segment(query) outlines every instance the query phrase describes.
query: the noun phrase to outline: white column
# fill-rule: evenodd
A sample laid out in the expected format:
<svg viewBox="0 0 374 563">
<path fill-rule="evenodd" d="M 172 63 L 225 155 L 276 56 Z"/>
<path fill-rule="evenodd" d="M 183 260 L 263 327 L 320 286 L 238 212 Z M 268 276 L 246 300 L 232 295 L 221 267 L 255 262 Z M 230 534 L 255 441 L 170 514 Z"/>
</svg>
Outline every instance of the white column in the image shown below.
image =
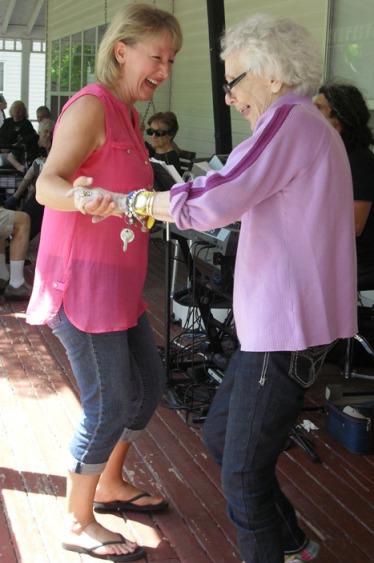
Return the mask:
<svg viewBox="0 0 374 563">
<path fill-rule="evenodd" d="M 22 52 L 21 75 L 21 99 L 25 104 L 28 109 L 29 103 L 29 71 L 30 65 L 31 43 L 31 39 L 22 39 Z"/>
</svg>

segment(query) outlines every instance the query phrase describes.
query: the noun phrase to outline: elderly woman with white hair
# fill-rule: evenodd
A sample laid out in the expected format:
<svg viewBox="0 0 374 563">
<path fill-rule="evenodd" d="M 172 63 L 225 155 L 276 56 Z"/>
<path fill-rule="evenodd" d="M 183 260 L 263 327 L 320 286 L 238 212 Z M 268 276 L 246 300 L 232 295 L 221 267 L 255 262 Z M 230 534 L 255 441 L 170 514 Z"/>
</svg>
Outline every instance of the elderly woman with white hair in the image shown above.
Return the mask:
<svg viewBox="0 0 374 563">
<path fill-rule="evenodd" d="M 229 30 L 223 38 L 223 56 L 227 81 L 224 85 L 227 103 L 235 108 L 252 128 L 252 135 L 233 150 L 223 169 L 173 187 L 170 192 L 157 193 L 143 189 L 130 194 L 121 210 L 134 218 L 149 216 L 176 223 L 179 229 L 209 230 L 241 219 L 241 230 L 237 253 L 234 284 L 234 311 L 240 348 L 233 356 L 211 407 L 205 426 L 205 438 L 208 448 L 222 468 L 222 481 L 230 517 L 236 527 L 241 556 L 246 563 L 281 563 L 285 561 L 308 561 L 316 558 L 318 545 L 308 539 L 298 526 L 294 509 L 279 487 L 276 476 L 276 463 L 302 408 L 305 390 L 313 384 L 329 350 L 337 339 L 352 336 L 356 331 L 356 286 L 352 186 L 349 165 L 342 140 L 313 105 L 311 97 L 318 87 L 321 75 L 318 50 L 306 30 L 292 21 L 257 15 Z"/>
</svg>

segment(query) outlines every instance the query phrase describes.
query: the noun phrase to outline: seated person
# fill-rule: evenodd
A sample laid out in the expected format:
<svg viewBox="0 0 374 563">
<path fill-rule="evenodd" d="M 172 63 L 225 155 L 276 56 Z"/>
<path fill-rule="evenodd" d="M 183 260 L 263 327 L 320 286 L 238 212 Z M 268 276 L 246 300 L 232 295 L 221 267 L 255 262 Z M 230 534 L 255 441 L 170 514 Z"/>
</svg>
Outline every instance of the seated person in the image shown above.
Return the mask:
<svg viewBox="0 0 374 563">
<path fill-rule="evenodd" d="M 24 278 L 24 266 L 26 254 L 29 243 L 30 219 L 27 213 L 0 208 L 0 288 L 4 290 L 4 297 L 7 299 L 28 299 L 31 294 L 31 288 Z M 10 273 L 6 264 L 5 249 L 5 240 L 11 236 L 10 245 Z"/>
<path fill-rule="evenodd" d="M 152 115 L 148 120 L 149 127 L 145 130 L 150 139 L 150 143 L 153 150 L 150 152 L 150 156 L 158 160 L 162 160 L 168 164 L 175 166 L 176 170 L 181 174 L 180 164 L 178 155 L 172 143 L 175 136 L 179 128 L 176 116 L 173 112 L 159 112 Z"/>
<path fill-rule="evenodd" d="M 52 144 L 52 138 L 54 123 L 52 120 L 45 118 L 39 123 L 39 137 L 38 144 L 41 150 L 41 155 L 34 160 L 14 194 L 8 197 L 3 206 L 8 209 L 16 209 L 20 206 L 21 198 L 25 199 L 21 209 L 30 215 L 31 220 L 30 241 L 40 232 L 44 209 L 44 207 L 37 202 L 35 196 L 35 183 L 42 169 Z"/>
<path fill-rule="evenodd" d="M 29 120 L 25 104 L 22 101 L 18 100 L 11 105 L 9 112 L 11 117 L 7 118 L 0 129 L 0 149 L 5 149 L 6 154 L 9 162 L 21 173 L 25 171 L 25 166 L 21 161 L 24 151 L 26 151 L 28 160 L 32 161 L 38 154 L 38 136 L 33 126 Z M 6 149 L 11 149 L 8 153 Z"/>
<path fill-rule="evenodd" d="M 361 92 L 354 86 L 347 84 L 332 83 L 321 86 L 318 94 L 315 98 L 314 103 L 340 134 L 345 145 L 350 163 L 353 181 L 354 201 L 358 278 L 358 289 L 373 289 L 374 268 L 374 155 L 370 149 L 374 142 L 373 133 L 368 125 L 370 113 Z"/>
<path fill-rule="evenodd" d="M 37 120 L 39 123 L 45 119 L 47 119 L 51 120 L 51 113 L 50 109 L 46 106 L 39 106 L 36 111 L 36 116 Z"/>
<path fill-rule="evenodd" d="M 7 103 L 3 95 L 1 93 L 0 96 L 0 129 L 3 124 L 6 118 L 4 110 L 7 108 Z"/>
</svg>

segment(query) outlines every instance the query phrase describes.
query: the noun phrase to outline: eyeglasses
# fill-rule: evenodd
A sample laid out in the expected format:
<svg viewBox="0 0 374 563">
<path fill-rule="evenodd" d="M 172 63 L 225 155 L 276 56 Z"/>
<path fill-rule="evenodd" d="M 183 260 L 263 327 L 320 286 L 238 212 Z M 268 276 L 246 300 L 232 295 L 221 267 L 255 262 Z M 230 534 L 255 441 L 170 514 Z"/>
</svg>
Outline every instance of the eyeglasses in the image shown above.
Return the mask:
<svg viewBox="0 0 374 563">
<path fill-rule="evenodd" d="M 167 130 L 156 130 L 152 128 L 147 128 L 146 131 L 147 135 L 151 136 L 155 135 L 157 137 L 162 137 L 171 133 L 171 131 Z"/>
<path fill-rule="evenodd" d="M 232 81 L 224 83 L 223 86 L 224 93 L 229 96 L 231 96 L 231 92 L 234 86 L 235 86 L 247 75 L 248 71 L 244 72 L 232 80 Z"/>
</svg>

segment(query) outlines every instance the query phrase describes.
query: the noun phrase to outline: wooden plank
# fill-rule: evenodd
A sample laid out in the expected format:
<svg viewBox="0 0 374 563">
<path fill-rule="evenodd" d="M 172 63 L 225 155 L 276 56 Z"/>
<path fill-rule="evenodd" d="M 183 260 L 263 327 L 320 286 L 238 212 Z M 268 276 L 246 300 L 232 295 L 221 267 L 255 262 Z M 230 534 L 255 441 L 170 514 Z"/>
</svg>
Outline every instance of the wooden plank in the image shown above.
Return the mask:
<svg viewBox="0 0 374 563">
<path fill-rule="evenodd" d="M 349 536 L 354 539 L 355 544 L 360 546 L 363 551 L 368 554 L 373 552 L 374 538 L 373 529 L 362 521 L 361 516 L 362 513 L 360 505 L 352 499 L 352 491 L 346 489 L 340 483 L 337 488 L 337 482 L 329 471 L 329 468 L 321 464 L 313 464 L 313 467 L 308 467 L 305 463 L 301 464 L 292 459 L 289 455 L 285 454 L 280 461 L 279 465 L 279 469 L 282 475 L 293 475 L 293 483 L 300 491 L 308 491 L 308 498 L 311 504 L 318 506 L 320 510 L 324 511 L 330 521 L 338 523 L 342 533 L 349 530 Z M 368 513 L 367 507 L 364 508 L 363 513 Z"/>
<path fill-rule="evenodd" d="M 333 563 L 336 561 L 343 562 L 347 554 L 352 552 L 352 542 L 346 530 L 342 530 L 337 521 L 329 518 L 328 513 L 322 508 L 312 502 L 310 498 L 311 493 L 310 489 L 300 489 L 295 486 L 293 476 L 288 474 L 281 474 L 279 479 L 281 484 L 282 489 L 294 506 L 297 512 L 300 526 L 305 531 L 306 535 L 320 544 L 321 550 L 318 560 L 319 563 Z M 361 558 L 365 556 L 362 551 L 359 556 Z"/>
<path fill-rule="evenodd" d="M 227 520 L 225 505 L 222 495 L 217 496 L 217 488 L 207 479 L 200 469 L 172 435 L 165 431 L 165 427 L 158 417 L 154 417 L 149 425 L 147 433 L 151 436 L 160 451 L 161 455 L 152 456 L 151 462 L 153 469 L 157 461 L 157 471 L 161 474 L 168 473 L 175 476 L 172 487 L 169 479 L 167 484 L 169 496 L 177 501 L 175 508 L 182 513 L 184 518 L 188 519 L 189 527 L 209 554 L 216 561 L 235 560 L 235 532 Z M 188 487 L 185 486 L 184 482 L 188 482 Z"/>
</svg>

